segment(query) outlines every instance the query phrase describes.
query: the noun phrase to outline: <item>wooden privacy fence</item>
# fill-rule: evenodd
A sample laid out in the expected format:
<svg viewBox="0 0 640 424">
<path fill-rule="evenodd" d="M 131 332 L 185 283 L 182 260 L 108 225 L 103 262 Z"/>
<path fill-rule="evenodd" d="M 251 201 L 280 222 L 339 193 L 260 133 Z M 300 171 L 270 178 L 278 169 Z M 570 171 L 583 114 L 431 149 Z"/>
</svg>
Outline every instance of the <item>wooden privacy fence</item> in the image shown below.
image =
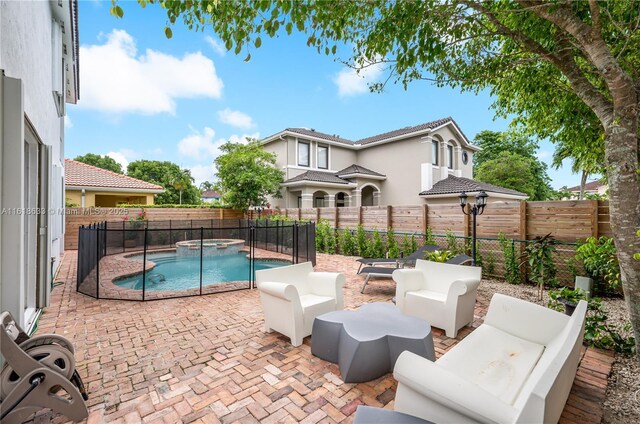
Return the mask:
<svg viewBox="0 0 640 424">
<path fill-rule="evenodd" d="M 135 220 L 142 209 L 140 208 L 66 208 L 65 223 L 65 241 L 64 246 L 65 250 L 75 250 L 78 246 L 78 230 L 80 226 L 105 221 L 110 222 L 124 220 Z M 145 208 L 145 218 L 150 221 L 191 220 L 211 220 L 242 219 L 244 216 L 243 212 L 238 210 L 211 208 Z"/>
<path fill-rule="evenodd" d="M 540 202 L 506 201 L 494 202 L 487 205 L 483 214 L 477 218 L 477 237 L 498 237 L 501 232 L 509 239 L 528 240 L 551 233 L 557 240 L 572 243 L 591 236 L 611 236 L 608 201 L 583 200 L 581 201 L 546 201 Z M 390 228 L 397 232 L 426 233 L 429 227 L 434 234 L 444 234 L 449 231 L 460 236 L 470 236 L 472 231 L 472 217 L 463 214 L 458 204 L 444 204 L 430 205 L 350 207 L 336 208 L 281 209 L 279 213 L 293 219 L 304 219 L 314 221 L 325 219 L 335 228 L 355 228 L 360 224 L 366 229 L 386 230 Z"/>
</svg>

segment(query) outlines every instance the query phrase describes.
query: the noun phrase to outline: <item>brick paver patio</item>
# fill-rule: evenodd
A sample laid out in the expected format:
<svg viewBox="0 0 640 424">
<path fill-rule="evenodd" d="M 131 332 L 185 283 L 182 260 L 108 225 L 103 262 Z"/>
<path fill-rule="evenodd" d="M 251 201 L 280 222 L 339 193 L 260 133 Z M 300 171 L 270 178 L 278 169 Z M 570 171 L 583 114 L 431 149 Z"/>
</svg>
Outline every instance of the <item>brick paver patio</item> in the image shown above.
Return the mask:
<svg viewBox="0 0 640 424">
<path fill-rule="evenodd" d="M 392 408 L 396 384 L 391 374 L 367 383 L 347 384 L 342 382 L 336 365 L 325 362 L 311 355 L 308 337 L 302 347 L 292 348 L 288 339 L 276 333 L 262 333 L 263 320 L 257 290 L 244 290 L 205 296 L 146 302 L 96 300 L 75 292 L 76 252 L 66 252 L 57 280 L 64 283 L 54 289 L 51 304 L 42 315 L 37 334 L 53 332 L 69 338 L 76 347 L 77 367 L 89 391 L 89 423 L 169 423 L 292 422 L 315 423 L 351 422 L 356 407 L 361 404 Z M 609 353 L 588 348 L 584 355 L 561 422 L 596 423 L 602 419 L 602 403 L 613 358 Z M 393 281 L 379 280 L 369 285 L 365 294 L 360 294 L 362 278 L 356 275 L 357 266 L 353 258 L 318 254 L 317 270 L 341 271 L 348 277 L 344 293 L 346 308 L 355 308 L 366 302 L 390 301 L 394 293 Z M 439 329 L 433 331 L 437 357 L 471 332 L 473 328 L 464 328 L 455 339 L 447 339 Z M 478 298 L 474 327 L 480 326 L 489 300 Z M 41 413 L 35 417 L 34 422 L 66 422 L 64 417 Z"/>
</svg>

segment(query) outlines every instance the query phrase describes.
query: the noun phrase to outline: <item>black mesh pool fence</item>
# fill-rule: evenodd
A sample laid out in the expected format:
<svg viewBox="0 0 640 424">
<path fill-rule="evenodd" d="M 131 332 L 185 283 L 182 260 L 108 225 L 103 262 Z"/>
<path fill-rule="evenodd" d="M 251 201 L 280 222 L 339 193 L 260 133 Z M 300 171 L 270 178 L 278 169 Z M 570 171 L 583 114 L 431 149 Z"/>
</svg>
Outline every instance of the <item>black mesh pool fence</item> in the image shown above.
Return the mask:
<svg viewBox="0 0 640 424">
<path fill-rule="evenodd" d="M 286 221 L 233 219 L 229 220 L 219 220 L 121 221 L 97 223 L 79 228 L 77 275 L 77 291 L 95 298 L 142 301 L 199 295 L 254 288 L 255 269 L 276 266 L 273 262 L 289 263 L 316 262 L 315 243 L 315 224 L 310 222 L 301 223 Z"/>
</svg>

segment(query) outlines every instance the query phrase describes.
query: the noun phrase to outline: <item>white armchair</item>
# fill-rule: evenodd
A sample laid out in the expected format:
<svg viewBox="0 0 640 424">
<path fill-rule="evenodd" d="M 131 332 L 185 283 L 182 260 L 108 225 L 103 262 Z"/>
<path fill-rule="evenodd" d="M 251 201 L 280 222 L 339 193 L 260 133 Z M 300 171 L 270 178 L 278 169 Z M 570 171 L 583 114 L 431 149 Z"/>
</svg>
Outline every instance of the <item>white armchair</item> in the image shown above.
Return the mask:
<svg viewBox="0 0 640 424">
<path fill-rule="evenodd" d="M 455 338 L 458 330 L 473 321 L 474 308 L 476 299 L 477 288 L 480 283 L 482 270 L 480 267 L 454 265 L 417 259 L 415 269 L 399 269 L 393 272 L 392 276 L 396 284 L 396 304 L 402 313 L 424 319 L 434 327 L 445 330 L 447 337 Z"/>
<path fill-rule="evenodd" d="M 343 309 L 343 296 L 342 289 L 346 279 L 342 273 L 314 272 L 310 261 L 300 264 L 256 271 L 256 281 L 259 292 L 264 313 L 266 332 L 277 331 L 289 337 L 293 346 L 301 346 L 303 338 L 311 334 L 313 322 L 316 316 L 329 312 Z"/>
</svg>

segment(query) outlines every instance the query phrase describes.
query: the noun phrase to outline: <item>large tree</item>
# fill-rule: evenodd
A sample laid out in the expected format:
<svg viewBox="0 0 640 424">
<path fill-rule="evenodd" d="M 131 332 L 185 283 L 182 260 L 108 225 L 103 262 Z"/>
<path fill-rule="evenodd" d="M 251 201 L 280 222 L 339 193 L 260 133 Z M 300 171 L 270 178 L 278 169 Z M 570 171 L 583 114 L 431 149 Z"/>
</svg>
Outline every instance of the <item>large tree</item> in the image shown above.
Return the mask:
<svg viewBox="0 0 640 424">
<path fill-rule="evenodd" d="M 503 151 L 495 158 L 485 161 L 474 170 L 474 177 L 476 180 L 519 191 L 527 194 L 531 200 L 537 200 L 536 195 L 538 181 L 534 173 L 535 163 L 533 159 L 525 157 L 515 153 Z M 551 196 L 552 191 L 547 194 Z"/>
<path fill-rule="evenodd" d="M 223 194 L 223 203 L 234 208 L 245 210 L 252 206 L 261 206 L 267 202 L 267 196 L 279 197 L 284 172 L 276 167 L 276 155 L 265 151 L 257 141 L 252 141 L 248 143 L 234 143 L 229 141 L 219 148 L 224 153 L 215 159 L 218 182 L 215 187 Z"/>
<path fill-rule="evenodd" d="M 200 204 L 200 193 L 197 187 L 195 187 L 189 170 L 181 169 L 178 165 L 168 161 L 140 160 L 129 163 L 127 170 L 128 175 L 164 187 L 165 192 L 157 195 L 156 204 Z"/>
<path fill-rule="evenodd" d="M 638 124 L 640 81 L 640 34 L 638 30 L 639 6 L 634 1 L 454 0 L 400 1 L 376 0 L 323 2 L 319 1 L 235 0 L 237 1 L 162 2 L 170 25 L 181 19 L 190 29 L 212 28 L 221 38 L 228 49 L 248 55 L 262 44 L 262 38 L 296 30 L 308 34 L 307 44 L 328 55 L 336 52 L 336 44 L 354 45 L 353 61 L 356 66 L 367 66 L 372 60 L 386 63 L 392 76 L 405 85 L 416 79 L 430 79 L 441 85 L 457 86 L 465 90 L 489 90 L 497 99 L 495 106 L 499 114 L 513 114 L 532 131 L 543 137 L 559 130 L 559 122 L 578 120 L 598 123 L 602 127 L 606 172 L 610 190 L 610 216 L 623 282 L 623 287 L 640 357 L 640 262 L 633 260 L 633 253 L 640 251 L 640 240 L 634 235 L 640 223 L 639 143 Z M 122 17 L 122 9 L 116 4 L 111 12 Z M 138 0 L 143 5 L 157 1 Z M 170 37 L 172 31 L 167 27 L 164 32 Z"/>
<path fill-rule="evenodd" d="M 122 166 L 111 157 L 89 153 L 87 154 L 78 156 L 73 160 L 80 162 L 114 172 L 121 174 L 123 173 Z"/>
<path fill-rule="evenodd" d="M 536 155 L 538 144 L 530 138 L 524 135 L 511 132 L 497 132 L 485 130 L 476 135 L 474 143 L 483 149 L 474 154 L 474 178 L 481 181 L 525 192 L 530 196 L 530 200 L 548 200 L 553 194 L 553 190 L 550 184 L 550 179 L 547 173 L 547 165 L 538 159 Z M 526 164 L 529 168 L 526 173 L 529 177 L 525 179 L 514 168 L 509 169 L 508 164 L 502 166 L 499 161 L 504 159 L 517 161 L 519 171 Z M 501 183 L 499 177 L 503 176 L 508 182 Z M 488 166 L 484 166 L 488 162 L 492 163 Z M 504 152 L 510 155 L 504 156 Z"/>
</svg>

